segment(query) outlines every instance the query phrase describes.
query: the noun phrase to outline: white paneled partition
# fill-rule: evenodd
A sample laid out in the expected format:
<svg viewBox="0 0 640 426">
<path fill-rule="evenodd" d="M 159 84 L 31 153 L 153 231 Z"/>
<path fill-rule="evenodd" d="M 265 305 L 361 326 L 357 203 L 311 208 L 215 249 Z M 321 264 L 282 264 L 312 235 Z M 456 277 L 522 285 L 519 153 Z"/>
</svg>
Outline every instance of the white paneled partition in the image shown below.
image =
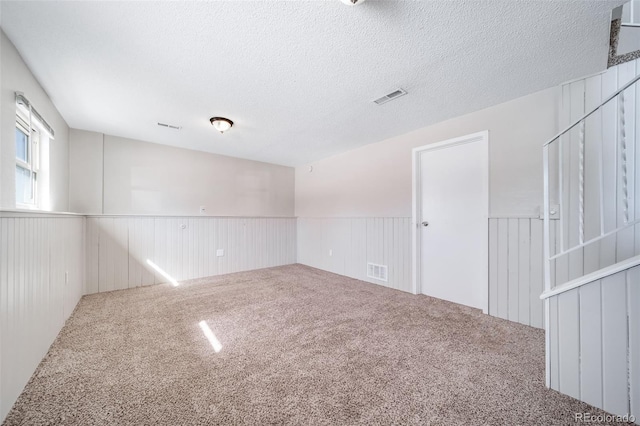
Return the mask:
<svg viewBox="0 0 640 426">
<path fill-rule="evenodd" d="M 501 318 L 543 329 L 544 306 L 539 297 L 543 290 L 543 221 L 535 218 L 490 218 L 489 223 L 489 314 Z"/>
<path fill-rule="evenodd" d="M 33 214 L 13 212 L 0 212 L 0 419 L 4 418 L 77 304 L 83 293 L 84 261 L 84 217 L 75 215 Z"/>
<path fill-rule="evenodd" d="M 601 240 L 590 243 L 585 247 L 557 258 L 553 263 L 555 281 L 557 285 L 640 254 L 640 225 L 616 232 L 617 228 L 640 219 L 640 202 L 636 202 L 640 197 L 640 173 L 637 169 L 640 162 L 640 84 L 636 83 L 584 121 L 584 126 L 576 126 L 551 145 L 550 155 L 555 161 L 551 171 L 551 204 L 559 203 L 561 207 L 562 234 L 558 234 L 556 253 L 580 245 L 580 230 L 583 229 L 583 240 L 588 241 L 605 234 L 610 234 Z M 606 72 L 563 85 L 559 120 L 561 129 L 570 126 L 640 74 L 640 59 L 609 68 Z M 559 184 L 558 175 L 562 176 L 562 184 L 556 189 Z"/>
<path fill-rule="evenodd" d="M 297 245 L 299 263 L 338 274 L 408 292 L 412 292 L 411 261 L 411 218 L 404 217 L 394 218 L 298 218 Z M 368 262 L 388 266 L 388 280 L 384 281 L 367 277 L 367 266 Z"/>
<path fill-rule="evenodd" d="M 549 229 L 548 281 L 542 296 L 549 307 L 545 313 L 547 324 L 547 386 L 620 416 L 631 415 L 640 423 L 640 265 L 640 203 L 636 202 L 640 194 L 640 84 L 640 61 L 633 61 L 611 68 L 602 74 L 563 85 L 560 120 L 562 132 L 544 146 L 545 186 L 545 204 L 552 206 L 557 202 L 559 206 L 559 219 L 556 224 L 545 222 Z"/>
<path fill-rule="evenodd" d="M 618 415 L 632 414 L 640 421 L 640 265 L 549 298 L 550 304 L 550 334 L 552 347 L 551 356 L 551 388 Z"/>
<path fill-rule="evenodd" d="M 88 216 L 87 221 L 86 294 L 130 288 L 169 281 L 167 275 L 176 281 L 296 263 L 296 218 L 181 217 L 109 216 Z M 149 261 L 163 271 L 166 275 L 150 266 Z M 217 256 L 217 250 L 223 250 L 223 256 Z"/>
</svg>

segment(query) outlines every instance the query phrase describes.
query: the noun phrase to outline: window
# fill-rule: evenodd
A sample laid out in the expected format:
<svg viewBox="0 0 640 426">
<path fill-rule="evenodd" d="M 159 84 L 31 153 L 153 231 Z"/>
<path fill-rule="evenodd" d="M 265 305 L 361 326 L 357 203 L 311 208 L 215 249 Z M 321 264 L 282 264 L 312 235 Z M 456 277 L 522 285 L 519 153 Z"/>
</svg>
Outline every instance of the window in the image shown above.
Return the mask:
<svg viewBox="0 0 640 426">
<path fill-rule="evenodd" d="M 22 206 L 37 207 L 37 198 L 40 149 L 40 132 L 33 125 L 29 131 L 28 119 L 18 112 L 16 119 L 15 140 L 16 148 L 16 202 L 17 206 Z"/>
<path fill-rule="evenodd" d="M 50 210 L 49 183 L 50 179 L 49 156 L 49 146 L 54 137 L 54 130 L 25 97 L 22 93 L 16 92 L 15 158 L 16 163 L 15 170 L 16 208 Z"/>
</svg>

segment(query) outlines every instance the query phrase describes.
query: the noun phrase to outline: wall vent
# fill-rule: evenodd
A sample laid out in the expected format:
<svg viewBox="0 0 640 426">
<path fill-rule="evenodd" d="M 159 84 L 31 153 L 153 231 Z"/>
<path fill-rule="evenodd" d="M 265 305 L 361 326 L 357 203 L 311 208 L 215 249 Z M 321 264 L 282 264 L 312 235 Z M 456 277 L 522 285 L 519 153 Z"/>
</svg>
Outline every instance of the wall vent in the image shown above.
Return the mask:
<svg viewBox="0 0 640 426">
<path fill-rule="evenodd" d="M 172 125 L 164 123 L 162 123 L 158 122 L 157 125 L 163 127 L 176 130 L 180 130 L 182 127 L 180 126 Z"/>
<path fill-rule="evenodd" d="M 390 93 L 375 100 L 373 101 L 377 104 L 380 105 L 390 101 L 407 94 L 407 92 L 400 88 Z"/>
<path fill-rule="evenodd" d="M 380 265 L 371 263 L 367 263 L 367 277 L 386 282 L 388 281 L 388 267 L 385 265 Z"/>
</svg>

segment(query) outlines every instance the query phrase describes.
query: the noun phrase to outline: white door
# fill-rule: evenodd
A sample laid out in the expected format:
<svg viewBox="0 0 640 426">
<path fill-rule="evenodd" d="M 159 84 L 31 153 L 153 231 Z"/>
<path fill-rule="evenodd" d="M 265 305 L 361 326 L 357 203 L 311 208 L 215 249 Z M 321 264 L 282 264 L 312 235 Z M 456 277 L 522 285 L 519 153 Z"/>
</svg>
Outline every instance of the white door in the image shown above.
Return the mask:
<svg viewBox="0 0 640 426">
<path fill-rule="evenodd" d="M 418 228 L 421 257 L 420 274 L 421 292 L 430 296 L 481 309 L 487 313 L 488 295 L 488 139 L 486 132 L 424 147 L 415 154 L 419 156 L 419 198 L 420 212 Z"/>
</svg>

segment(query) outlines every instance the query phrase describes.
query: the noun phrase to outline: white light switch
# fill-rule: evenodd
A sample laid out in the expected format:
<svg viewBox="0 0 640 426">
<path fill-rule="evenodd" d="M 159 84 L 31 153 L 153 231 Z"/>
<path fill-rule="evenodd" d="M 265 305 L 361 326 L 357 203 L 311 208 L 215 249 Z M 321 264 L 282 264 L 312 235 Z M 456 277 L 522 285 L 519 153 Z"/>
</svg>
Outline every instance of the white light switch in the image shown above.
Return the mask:
<svg viewBox="0 0 640 426">
<path fill-rule="evenodd" d="M 329 251 L 329 255 L 331 258 L 332 254 L 332 249 L 330 249 Z"/>
<path fill-rule="evenodd" d="M 217 257 L 221 257 L 224 256 L 224 249 L 217 249 L 216 254 Z"/>
</svg>

